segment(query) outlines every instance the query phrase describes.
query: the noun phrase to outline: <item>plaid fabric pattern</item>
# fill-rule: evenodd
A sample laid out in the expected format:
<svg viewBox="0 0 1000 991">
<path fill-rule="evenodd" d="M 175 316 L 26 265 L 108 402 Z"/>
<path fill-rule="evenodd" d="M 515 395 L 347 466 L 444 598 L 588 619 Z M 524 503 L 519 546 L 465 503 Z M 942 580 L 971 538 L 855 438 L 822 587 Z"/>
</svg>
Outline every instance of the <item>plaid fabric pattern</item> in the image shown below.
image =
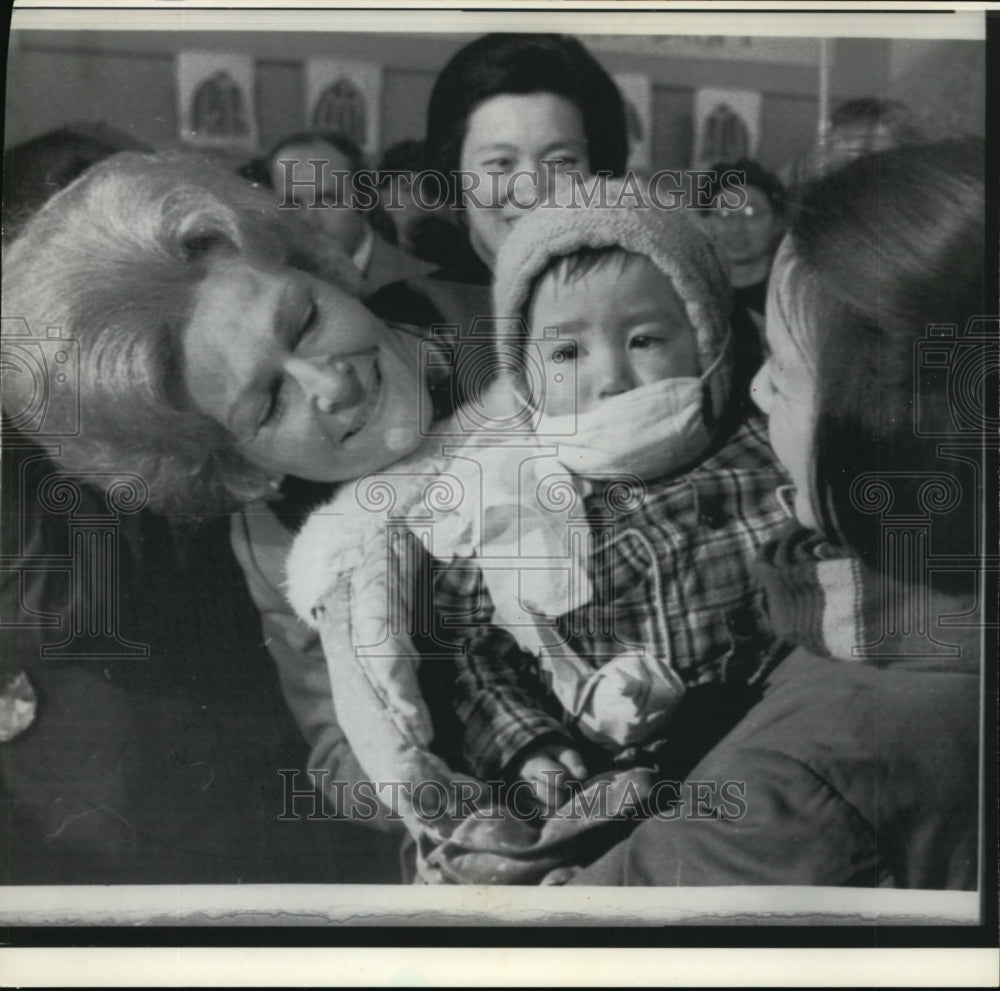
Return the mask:
<svg viewBox="0 0 1000 991">
<path fill-rule="evenodd" d="M 598 535 L 587 567 L 594 594 L 588 606 L 560 618 L 560 626 L 576 653 L 596 668 L 627 645 L 640 645 L 672 684 L 688 687 L 713 682 L 749 682 L 766 667 L 779 646 L 765 615 L 762 590 L 754 575 L 754 563 L 763 544 L 778 535 L 788 520 L 774 493 L 788 478 L 776 463 L 760 420 L 745 420 L 707 460 L 686 474 L 646 485 L 643 498 L 622 512 L 609 484 L 599 487 L 584 500 L 593 533 Z M 520 650 L 509 632 L 487 625 L 493 610 L 479 572 L 468 563 L 434 567 L 434 605 L 442 637 L 464 648 L 456 660 L 454 709 L 465 730 L 464 756 L 475 773 L 486 777 L 503 771 L 521 752 L 538 745 L 544 735 L 573 741 L 572 730 L 541 683 L 536 660 Z"/>
</svg>

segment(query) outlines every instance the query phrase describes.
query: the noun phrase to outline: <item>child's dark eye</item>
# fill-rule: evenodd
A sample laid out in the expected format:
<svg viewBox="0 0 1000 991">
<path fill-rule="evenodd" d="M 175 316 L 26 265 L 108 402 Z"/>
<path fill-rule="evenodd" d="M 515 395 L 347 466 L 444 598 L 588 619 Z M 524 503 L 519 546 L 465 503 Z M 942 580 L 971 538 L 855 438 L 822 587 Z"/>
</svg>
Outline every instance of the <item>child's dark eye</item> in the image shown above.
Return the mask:
<svg viewBox="0 0 1000 991">
<path fill-rule="evenodd" d="M 644 350 L 664 345 L 665 341 L 664 338 L 656 335 L 642 334 L 644 335 L 637 335 L 629 341 L 629 348 L 637 350 Z"/>
<path fill-rule="evenodd" d="M 577 348 L 575 344 L 567 343 L 553 350 L 551 357 L 553 362 L 558 363 L 574 360 L 577 356 Z"/>
</svg>

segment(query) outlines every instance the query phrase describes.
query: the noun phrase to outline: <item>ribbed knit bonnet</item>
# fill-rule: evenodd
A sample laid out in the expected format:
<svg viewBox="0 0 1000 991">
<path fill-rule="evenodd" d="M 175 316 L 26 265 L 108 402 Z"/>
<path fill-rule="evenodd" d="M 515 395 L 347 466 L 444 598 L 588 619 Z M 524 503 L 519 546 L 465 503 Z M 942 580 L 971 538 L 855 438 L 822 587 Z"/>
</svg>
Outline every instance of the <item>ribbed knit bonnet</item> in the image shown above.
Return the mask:
<svg viewBox="0 0 1000 991">
<path fill-rule="evenodd" d="M 519 219 L 496 257 L 493 287 L 494 311 L 501 327 L 518 326 L 514 318 L 526 315 L 532 283 L 552 261 L 586 248 L 602 248 L 615 246 L 647 258 L 668 277 L 685 305 L 687 314 L 695 330 L 701 374 L 712 365 L 725 345 L 729 331 L 730 291 L 724 263 L 711 238 L 681 210 L 663 210 L 646 201 L 640 206 L 631 188 L 624 192 L 622 180 L 590 180 L 606 182 L 606 194 L 594 196 L 588 206 L 579 194 L 571 201 L 565 187 L 558 200 L 563 205 L 534 209 Z M 717 417 L 724 410 L 732 373 L 731 356 L 710 379 L 712 414 Z M 513 342 L 502 342 L 506 348 Z"/>
</svg>

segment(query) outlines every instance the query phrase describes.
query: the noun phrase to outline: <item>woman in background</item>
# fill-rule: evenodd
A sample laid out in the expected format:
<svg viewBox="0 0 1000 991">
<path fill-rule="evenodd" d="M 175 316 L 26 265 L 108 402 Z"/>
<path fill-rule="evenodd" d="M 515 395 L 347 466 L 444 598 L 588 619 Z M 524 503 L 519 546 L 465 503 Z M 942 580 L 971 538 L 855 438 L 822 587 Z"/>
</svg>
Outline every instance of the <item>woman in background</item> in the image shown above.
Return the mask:
<svg viewBox="0 0 1000 991">
<path fill-rule="evenodd" d="M 819 138 L 811 142 L 788 167 L 787 185 L 793 192 L 816 176 L 821 175 L 864 155 L 897 147 L 912 146 L 926 143 L 930 140 L 909 107 L 900 100 L 872 97 L 862 97 L 844 101 L 835 108 Z"/>
<path fill-rule="evenodd" d="M 439 323 L 458 324 L 466 331 L 475 317 L 491 314 L 489 287 L 495 253 L 527 203 L 545 196 L 548 178 L 564 171 L 623 173 L 627 157 L 626 119 L 622 99 L 611 77 L 575 38 L 551 34 L 490 34 L 475 40 L 457 52 L 440 72 L 431 94 L 426 127 L 425 167 L 442 177 L 443 187 L 427 180 L 424 196 L 446 191 L 450 203 L 459 204 L 459 222 L 465 234 L 459 251 L 439 270 L 424 278 L 387 287 L 372 298 L 371 305 L 386 319 L 427 328 Z"/>
<path fill-rule="evenodd" d="M 758 328 L 763 329 L 768 277 L 773 258 L 784 229 L 785 191 L 779 179 L 756 161 L 743 159 L 730 163 L 718 163 L 711 168 L 717 178 L 712 195 L 712 208 L 704 217 L 729 262 L 734 306 L 746 311 Z M 734 186 L 728 184 L 724 193 L 719 188 L 718 177 L 731 172 L 741 173 L 745 178 Z M 738 193 L 743 203 L 735 202 Z"/>
<path fill-rule="evenodd" d="M 774 255 L 784 231 L 785 191 L 779 179 L 756 161 L 742 159 L 731 163 L 718 163 L 712 167 L 715 177 L 712 193 L 712 208 L 703 214 L 706 224 L 728 260 L 733 299 L 730 317 L 736 351 L 736 376 L 733 393 L 745 404 L 749 404 L 749 385 L 764 359 L 764 317 L 768 280 Z M 730 172 L 742 173 L 743 182 L 722 188 L 721 177 Z"/>
<path fill-rule="evenodd" d="M 817 171 L 828 171 L 860 156 L 897 147 L 916 145 L 926 140 L 909 107 L 900 100 L 865 97 L 842 102 L 831 114 L 828 127 L 819 144 L 818 157 L 815 167 Z"/>
<path fill-rule="evenodd" d="M 462 230 L 449 218 L 450 208 L 447 203 L 431 210 L 434 205 L 414 198 L 412 185 L 415 176 L 425 169 L 425 145 L 423 140 L 407 139 L 392 145 L 385 150 L 377 165 L 379 203 L 369 215 L 370 221 L 387 240 L 416 257 L 432 263 L 436 267 L 447 265 L 462 250 L 464 238 Z"/>
</svg>

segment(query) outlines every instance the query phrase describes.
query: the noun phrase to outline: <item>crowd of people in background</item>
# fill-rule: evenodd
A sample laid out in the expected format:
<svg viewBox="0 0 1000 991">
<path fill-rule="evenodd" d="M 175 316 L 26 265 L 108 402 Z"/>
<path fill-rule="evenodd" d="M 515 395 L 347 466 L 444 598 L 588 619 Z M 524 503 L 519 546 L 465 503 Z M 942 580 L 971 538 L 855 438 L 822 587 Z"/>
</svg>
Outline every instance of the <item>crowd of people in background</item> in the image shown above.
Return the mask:
<svg viewBox="0 0 1000 991">
<path fill-rule="evenodd" d="M 634 884 L 806 884 L 970 889 L 977 886 L 979 631 L 940 627 L 938 616 L 968 612 L 977 595 L 962 576 L 898 574 L 855 486 L 899 473 L 946 471 L 934 445 L 912 431 L 913 351 L 927 324 L 964 324 L 984 304 L 982 145 L 974 140 L 928 143 L 901 102 L 871 99 L 844 102 L 796 162 L 775 171 L 752 159 L 717 163 L 707 202 L 687 210 L 520 210 L 488 177 L 532 173 L 543 200 L 572 177 L 625 176 L 628 147 L 624 103 L 609 75 L 578 40 L 560 35 L 487 35 L 463 47 L 438 75 L 423 134 L 391 146 L 373 163 L 342 133 L 294 129 L 234 173 L 200 157 L 154 150 L 105 125 L 71 125 L 4 151 L 4 316 L 62 328 L 79 349 L 80 430 L 48 431 L 31 417 L 30 372 L 4 351 L 3 539 L 5 547 L 2 740 L 10 883 L 271 881 Z M 439 438 L 464 434 L 483 444 L 483 422 L 532 422 L 531 444 L 574 412 L 560 457 L 590 527 L 590 551 L 576 559 L 591 601 L 535 584 L 531 596 L 470 565 L 470 545 L 510 551 L 509 511 L 527 514 L 524 492 L 494 465 L 490 526 L 455 535 L 453 550 L 409 548 L 397 575 L 364 568 L 387 560 L 386 530 L 348 519 L 356 483 L 380 472 L 450 473 Z M 479 174 L 495 197 L 457 210 L 414 203 L 409 176 Z M 426 612 L 387 670 L 346 662 L 391 627 L 385 596 Z M 388 779 L 458 788 L 500 781 L 501 791 L 428 814 L 413 797 L 386 800 L 375 785 Z M 102 520 L 110 539 L 103 590 L 70 578 L 71 530 Z M 570 828 L 557 811 L 606 786 L 634 812 Z M 921 632 L 886 624 L 885 588 L 930 602 Z M 958 546 L 977 507 L 966 489 L 935 524 L 935 541 Z M 386 177 L 363 210 L 344 196 L 364 168 Z M 608 494 L 621 476 L 639 479 L 640 502 L 625 510 Z M 521 320 L 516 336 L 477 337 L 477 320 Z M 541 348 L 545 390 L 532 392 L 523 352 Z M 923 413 L 947 421 L 948 394 L 927 390 Z M 677 783 L 667 815 L 652 800 L 657 780 Z M 124 510 L 112 498 L 124 480 L 142 491 Z M 714 796 L 687 794 L 686 780 L 718 782 Z M 928 629 L 941 649 L 925 653 L 914 638 Z M 573 393 L 561 407 L 556 385 L 571 375 Z M 618 530 L 600 544 L 602 511 Z M 896 498 L 920 499 L 911 476 Z M 76 642 L 54 619 L 72 617 Z"/>
</svg>

